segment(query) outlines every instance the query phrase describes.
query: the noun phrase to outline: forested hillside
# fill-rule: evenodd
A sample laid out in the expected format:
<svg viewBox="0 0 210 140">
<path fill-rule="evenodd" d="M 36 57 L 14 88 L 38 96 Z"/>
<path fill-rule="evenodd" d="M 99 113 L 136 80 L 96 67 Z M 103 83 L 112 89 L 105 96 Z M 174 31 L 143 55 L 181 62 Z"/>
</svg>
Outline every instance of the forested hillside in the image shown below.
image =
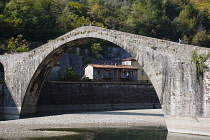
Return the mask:
<svg viewBox="0 0 210 140">
<path fill-rule="evenodd" d="M 202 10 L 207 9 L 210 13 L 210 0 L 191 0 L 192 3 L 196 5 L 195 6 L 200 10 Z"/>
<path fill-rule="evenodd" d="M 10 38 L 22 34 L 24 38 L 30 41 L 46 42 L 74 29 L 81 26 L 84 24 L 89 25 L 90 23 L 94 25 L 111 29 L 114 29 L 126 32 L 174 41 L 178 41 L 180 37 L 185 44 L 190 44 L 208 47 L 210 47 L 210 0 L 76 0 L 72 1 L 68 0 L 4 0 L 0 2 L 0 38 Z"/>
</svg>

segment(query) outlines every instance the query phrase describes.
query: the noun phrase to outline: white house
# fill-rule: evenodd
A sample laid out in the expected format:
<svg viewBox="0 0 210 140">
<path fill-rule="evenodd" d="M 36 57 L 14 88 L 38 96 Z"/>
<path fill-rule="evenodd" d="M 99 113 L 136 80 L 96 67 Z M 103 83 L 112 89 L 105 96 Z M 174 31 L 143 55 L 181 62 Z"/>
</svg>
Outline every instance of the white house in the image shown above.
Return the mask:
<svg viewBox="0 0 210 140">
<path fill-rule="evenodd" d="M 119 81 L 123 82 L 130 81 L 137 81 L 138 79 L 138 74 L 137 72 L 138 68 L 130 65 L 115 65 L 117 64 L 112 65 L 108 65 L 104 64 L 105 65 L 93 64 L 88 64 L 85 68 L 85 72 L 84 77 L 88 77 L 88 78 L 93 80 L 94 81 Z"/>
</svg>

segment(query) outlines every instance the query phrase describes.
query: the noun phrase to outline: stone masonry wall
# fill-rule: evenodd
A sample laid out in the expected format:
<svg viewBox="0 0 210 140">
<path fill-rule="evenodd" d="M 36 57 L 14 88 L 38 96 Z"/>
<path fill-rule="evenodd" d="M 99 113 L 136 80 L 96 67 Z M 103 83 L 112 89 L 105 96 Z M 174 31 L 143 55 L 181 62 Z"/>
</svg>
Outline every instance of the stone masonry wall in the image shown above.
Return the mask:
<svg viewBox="0 0 210 140">
<path fill-rule="evenodd" d="M 78 105 L 89 104 L 118 104 L 139 103 L 159 103 L 159 100 L 154 89 L 152 85 L 146 84 L 141 84 L 129 83 L 131 84 L 123 83 L 74 83 L 52 82 L 48 82 L 46 83 L 45 83 L 42 89 L 38 102 L 38 106 L 43 105 L 75 105 L 80 104 Z"/>
<path fill-rule="evenodd" d="M 204 83 L 204 93 L 203 102 L 203 106 L 204 116 L 209 116 L 210 114 L 210 69 L 205 69 L 204 72 L 204 81 L 203 79 Z"/>
</svg>

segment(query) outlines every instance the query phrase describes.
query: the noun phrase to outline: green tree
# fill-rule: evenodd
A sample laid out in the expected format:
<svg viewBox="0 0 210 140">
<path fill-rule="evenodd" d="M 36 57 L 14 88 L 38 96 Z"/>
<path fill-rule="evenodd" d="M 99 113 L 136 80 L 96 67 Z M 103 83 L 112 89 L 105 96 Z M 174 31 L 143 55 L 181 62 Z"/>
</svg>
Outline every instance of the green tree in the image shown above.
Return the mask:
<svg viewBox="0 0 210 140">
<path fill-rule="evenodd" d="M 12 38 L 6 41 L 6 45 L 4 45 L 1 47 L 4 51 L 9 52 L 25 52 L 29 51 L 29 49 L 30 43 L 27 43 L 25 39 L 22 39 L 22 35 L 18 35 L 17 38 L 12 37 Z"/>
<path fill-rule="evenodd" d="M 183 43 L 186 44 L 190 44 L 190 39 L 185 35 L 183 38 Z"/>
<path fill-rule="evenodd" d="M 0 32 L 0 37 L 6 38 L 10 38 L 11 36 L 12 31 L 13 33 L 13 28 L 9 21 L 8 21 L 6 16 L 3 14 L 1 15 L 0 13 L 0 28 L 1 34 Z"/>
<path fill-rule="evenodd" d="M 76 2 L 70 1 L 70 2 L 66 4 L 65 8 L 63 8 L 63 9 L 59 15 L 59 16 L 56 17 L 56 21 L 57 25 L 61 28 L 66 32 L 67 32 L 74 29 L 82 26 L 82 24 L 89 25 L 90 23 L 94 23 L 95 26 L 103 27 L 103 24 L 99 23 L 100 22 L 91 21 L 89 17 L 87 15 L 87 11 L 84 4 L 83 4 Z"/>
<path fill-rule="evenodd" d="M 17 35 L 19 34 L 23 34 L 29 40 L 44 42 L 45 42 L 50 39 L 56 37 L 55 34 L 55 21 L 50 12 L 51 2 L 51 0 L 11 0 L 6 6 L 5 12 L 7 17 L 7 21 L 11 24 L 13 28 L 13 32 L 11 34 Z"/>
<path fill-rule="evenodd" d="M 208 9 L 202 9 L 204 10 L 200 10 L 197 16 L 198 26 L 199 27 L 200 26 L 201 27 L 205 27 L 206 30 L 210 29 L 210 23 L 209 25 L 210 21 L 210 12 L 208 12 Z M 210 1 L 209 4 L 210 6 Z"/>
<path fill-rule="evenodd" d="M 70 1 L 67 6 L 68 7 L 70 11 L 79 16 L 86 16 L 87 12 L 87 11 L 84 4 L 78 3 L 79 2 Z"/>
<path fill-rule="evenodd" d="M 182 11 L 180 13 L 178 18 L 179 22 L 180 23 L 178 27 L 180 31 L 181 30 L 182 32 L 182 36 L 186 35 L 189 36 L 193 36 L 197 27 L 198 23 L 197 25 L 197 16 L 198 12 L 194 7 L 194 6 L 190 4 L 191 5 L 186 5 Z"/>
<path fill-rule="evenodd" d="M 205 29 L 204 31 L 201 31 L 199 32 L 193 37 L 192 42 L 193 45 L 202 46 L 207 46 L 208 43 L 210 39 L 206 33 Z"/>
<path fill-rule="evenodd" d="M 94 43 L 93 45 L 92 43 L 91 50 L 93 55 L 94 53 L 95 58 L 100 58 L 102 56 L 101 53 L 103 50 L 103 48 L 102 48 L 100 43 Z"/>
<path fill-rule="evenodd" d="M 132 9 L 130 16 L 129 14 L 127 22 L 128 26 L 128 32 L 130 27 L 131 30 L 130 31 L 137 34 L 143 35 L 156 37 L 157 36 L 157 32 L 158 20 L 159 19 L 161 18 L 162 14 L 161 15 L 162 2 L 157 0 L 147 0 L 149 1 L 141 0 L 137 0 L 132 6 L 131 11 Z"/>
<path fill-rule="evenodd" d="M 66 72 L 66 73 L 62 78 L 62 80 L 67 81 L 80 81 L 80 79 L 79 75 L 78 75 L 73 71 L 72 67 L 69 67 Z"/>
<path fill-rule="evenodd" d="M 209 0 L 135 0 L 72 0 L 74 1 L 66 0 L 2 0 L 0 3 L 0 30 L 1 32 L 0 37 L 6 38 L 10 38 L 19 34 L 23 34 L 26 39 L 32 41 L 47 42 L 47 40 L 55 38 L 63 34 L 81 26 L 83 23 L 89 26 L 90 22 L 95 26 L 106 27 L 110 29 L 114 29 L 137 34 L 159 38 L 169 39 L 175 41 L 186 36 L 191 40 L 198 32 L 206 30 L 206 35 L 210 35 L 210 10 L 209 6 L 210 4 Z"/>
<path fill-rule="evenodd" d="M 1 0 L 0 3 L 0 14 L 3 13 L 4 10 L 6 5 L 9 1 L 10 0 Z"/>
<path fill-rule="evenodd" d="M 95 5 L 99 5 L 100 1 L 101 0 L 89 0 L 88 3 L 89 7 L 93 9 L 95 7 L 97 6 Z"/>
</svg>

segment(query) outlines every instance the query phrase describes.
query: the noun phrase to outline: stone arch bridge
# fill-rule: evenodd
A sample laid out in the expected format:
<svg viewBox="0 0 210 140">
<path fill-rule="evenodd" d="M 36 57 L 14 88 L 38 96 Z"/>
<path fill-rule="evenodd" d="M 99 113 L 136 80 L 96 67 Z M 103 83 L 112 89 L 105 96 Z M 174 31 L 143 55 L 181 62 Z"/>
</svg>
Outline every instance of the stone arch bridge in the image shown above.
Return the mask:
<svg viewBox="0 0 210 140">
<path fill-rule="evenodd" d="M 36 104 L 44 81 L 51 69 L 61 56 L 76 46 L 86 43 L 94 39 L 103 39 L 118 45 L 124 49 L 134 57 L 144 69 L 151 81 L 159 98 L 166 120 L 168 131 L 174 132 L 210 135 L 210 69 L 204 69 L 204 75 L 200 77 L 200 82 L 196 82 L 196 70 L 195 66 L 191 60 L 192 52 L 197 49 L 198 54 L 208 54 L 210 49 L 201 47 L 182 44 L 133 34 L 91 26 L 78 28 L 60 37 L 29 52 L 10 54 L 0 56 L 0 61 L 3 65 L 5 76 L 4 78 L 6 86 L 4 98 L 4 116 L 9 119 L 16 119 L 29 116 L 36 112 Z M 210 61 L 208 60 L 205 65 L 210 65 Z"/>
</svg>

